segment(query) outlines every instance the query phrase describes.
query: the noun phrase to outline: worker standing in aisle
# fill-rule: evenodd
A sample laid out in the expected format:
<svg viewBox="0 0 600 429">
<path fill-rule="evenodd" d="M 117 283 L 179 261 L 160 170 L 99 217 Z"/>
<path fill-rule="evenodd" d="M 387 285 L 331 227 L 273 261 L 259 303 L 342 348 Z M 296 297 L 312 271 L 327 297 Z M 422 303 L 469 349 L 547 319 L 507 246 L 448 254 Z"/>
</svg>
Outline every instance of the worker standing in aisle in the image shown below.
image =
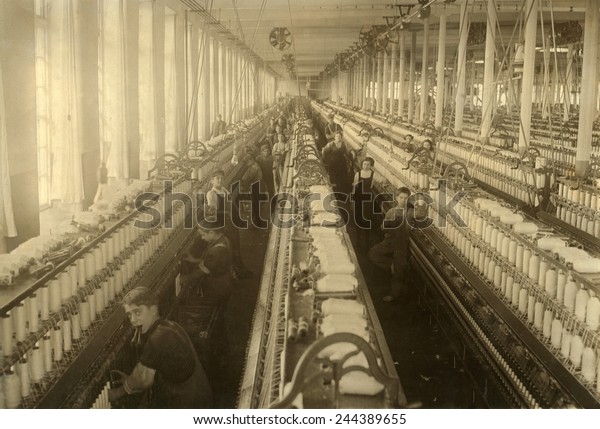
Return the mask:
<svg viewBox="0 0 600 429">
<path fill-rule="evenodd" d="M 415 225 L 414 207 L 408 200 L 412 192 L 407 187 L 400 187 L 396 195 L 396 206 L 386 212 L 382 227 L 384 234 L 384 239 L 369 250 L 368 256 L 373 264 L 392 276 L 388 292 L 382 299 L 386 302 L 392 302 L 406 292 L 409 269 L 409 254 L 410 232 Z"/>
<path fill-rule="evenodd" d="M 249 192 L 251 196 L 251 225 L 258 228 L 266 228 L 267 224 L 260 216 L 260 202 L 265 200 L 266 198 L 262 198 L 260 188 L 260 183 L 263 178 L 261 168 L 257 161 L 256 153 L 248 148 L 245 160 L 246 161 L 245 170 L 240 180 L 241 184 L 242 190 L 247 193 Z"/>
<path fill-rule="evenodd" d="M 325 133 L 326 141 L 329 142 L 333 140 L 335 136 L 335 133 L 339 131 L 339 132 L 343 133 L 343 129 L 341 125 L 335 122 L 335 116 L 333 113 L 329 113 L 328 118 L 328 122 L 325 127 Z"/>
<path fill-rule="evenodd" d="M 261 154 L 257 158 L 257 162 L 260 167 L 262 176 L 261 185 L 261 192 L 267 192 L 271 203 L 269 206 L 270 208 L 273 204 L 273 198 L 275 194 L 274 176 L 274 172 L 275 164 L 274 158 L 271 154 L 271 150 L 268 144 L 264 144 L 261 148 Z"/>
<path fill-rule="evenodd" d="M 326 145 L 323 149 L 322 154 L 323 161 L 328 172 L 331 184 L 337 200 L 345 201 L 344 195 L 348 195 L 350 188 L 350 172 L 352 161 L 350 154 L 345 145 L 342 139 L 342 134 L 339 130 L 334 133 L 334 140 Z"/>
<path fill-rule="evenodd" d="M 364 251 L 368 250 L 370 246 L 370 232 L 372 225 L 374 199 L 372 186 L 374 173 L 373 168 L 375 163 L 374 159 L 370 157 L 366 157 L 361 164 L 361 169 L 355 173 L 354 179 L 352 184 L 353 188 L 352 195 L 354 219 L 357 232 L 357 241 L 360 249 Z"/>
<path fill-rule="evenodd" d="M 221 114 L 217 114 L 217 118 L 213 123 L 211 129 L 211 138 L 214 138 L 218 136 L 226 133 L 226 124 L 223 120 Z"/>
<path fill-rule="evenodd" d="M 209 408 L 213 406 L 212 392 L 204 369 L 197 356 L 190 338 L 182 327 L 176 323 L 160 317 L 158 308 L 159 298 L 146 287 L 136 287 L 123 298 L 124 309 L 135 330 L 132 342 L 137 354 L 137 363 L 130 375 L 115 370 L 121 377 L 121 385 L 109 391 L 109 401 L 113 403 L 128 395 L 141 392 L 147 392 L 144 407 L 153 408 L 189 409 L 196 408 Z"/>
<path fill-rule="evenodd" d="M 223 170 L 216 170 L 212 172 L 211 181 L 212 187 L 206 194 L 206 199 L 205 216 L 216 218 L 225 228 L 225 234 L 229 240 L 230 244 L 232 259 L 232 272 L 234 277 L 239 279 L 252 277 L 252 272 L 246 268 L 241 255 L 239 227 L 233 221 L 233 216 L 239 217 L 239 208 L 237 199 L 230 195 L 229 191 L 223 186 L 224 176 Z"/>
</svg>

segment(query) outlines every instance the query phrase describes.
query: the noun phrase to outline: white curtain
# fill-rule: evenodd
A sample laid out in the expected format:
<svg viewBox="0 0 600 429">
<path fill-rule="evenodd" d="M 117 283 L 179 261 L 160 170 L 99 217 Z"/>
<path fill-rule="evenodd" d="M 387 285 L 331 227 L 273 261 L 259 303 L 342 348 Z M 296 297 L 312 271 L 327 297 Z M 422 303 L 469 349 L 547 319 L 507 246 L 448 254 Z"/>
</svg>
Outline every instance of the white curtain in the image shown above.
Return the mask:
<svg viewBox="0 0 600 429">
<path fill-rule="evenodd" d="M 50 3 L 49 12 L 49 44 L 50 60 L 49 65 L 51 118 L 50 147 L 53 155 L 51 189 L 51 198 L 60 200 L 65 203 L 81 203 L 84 196 L 81 157 L 80 109 L 79 96 L 82 92 L 80 79 L 78 77 L 78 63 L 76 53 L 76 45 L 77 39 L 75 33 L 76 0 L 64 0 Z"/>
<path fill-rule="evenodd" d="M 140 34 L 139 43 L 139 121 L 140 143 L 140 178 L 146 178 L 148 170 L 152 168 L 157 157 L 156 137 L 157 133 L 156 129 L 157 125 L 155 107 L 154 69 L 153 42 L 153 1 L 141 1 L 139 5 L 139 30 Z"/>
<path fill-rule="evenodd" d="M 0 58 L 0 234 L 6 237 L 15 237 L 17 233 L 16 227 L 14 221 L 11 193 L 8 156 L 8 144 L 7 140 L 5 108 L 3 86 L 2 62 Z"/>
<path fill-rule="evenodd" d="M 129 155 L 127 133 L 126 64 L 124 5 L 122 0 L 103 0 L 102 5 L 102 41 L 100 49 L 101 72 L 99 76 L 101 84 L 101 101 L 100 127 L 102 147 L 102 160 L 106 162 L 109 176 L 119 179 L 129 178 Z"/>
</svg>

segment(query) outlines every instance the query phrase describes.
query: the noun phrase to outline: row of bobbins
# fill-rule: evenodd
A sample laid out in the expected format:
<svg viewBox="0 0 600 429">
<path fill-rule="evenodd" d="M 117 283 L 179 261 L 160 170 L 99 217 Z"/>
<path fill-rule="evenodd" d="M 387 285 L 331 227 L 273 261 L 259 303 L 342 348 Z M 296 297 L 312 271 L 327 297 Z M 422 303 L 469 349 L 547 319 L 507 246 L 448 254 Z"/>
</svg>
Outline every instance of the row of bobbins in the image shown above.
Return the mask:
<svg viewBox="0 0 600 429">
<path fill-rule="evenodd" d="M 582 375 L 586 382 L 596 383 L 596 391 L 600 392 L 600 364 L 597 354 L 598 345 L 594 341 L 594 336 L 587 333 L 597 330 L 600 313 L 600 302 L 594 294 L 578 286 L 573 277 L 555 268 L 551 261 L 540 256 L 514 239 L 503 234 L 493 234 L 484 221 L 486 233 L 473 236 L 464 228 L 459 228 L 450 223 L 444 232 L 447 237 L 484 277 L 497 289 L 498 293 L 514 306 L 541 335 L 577 370 L 581 369 Z M 580 335 L 576 328 L 572 316 L 581 323 L 589 326 Z M 525 276 L 538 287 L 529 287 L 529 281 L 523 281 Z M 477 213 L 472 212 L 471 216 L 479 217 Z"/>
<path fill-rule="evenodd" d="M 11 357 L 20 343 L 24 342 L 29 334 L 37 334 L 41 323 L 48 321 L 53 313 L 59 312 L 71 297 L 83 290 L 85 294 L 76 308 L 70 308 L 57 324 L 43 335 L 20 359 L 0 376 L 0 408 L 17 408 L 31 395 L 31 384 L 41 385 L 46 374 L 52 371 L 73 348 L 73 342 L 79 341 L 100 315 L 114 300 L 160 248 L 184 222 L 185 215 L 182 204 L 175 209 L 173 216 L 173 228 L 160 228 L 155 231 L 136 228 L 133 220 L 109 237 L 97 247 L 87 253 L 68 268 L 17 305 L 0 318 L 0 343 L 4 359 Z"/>
</svg>

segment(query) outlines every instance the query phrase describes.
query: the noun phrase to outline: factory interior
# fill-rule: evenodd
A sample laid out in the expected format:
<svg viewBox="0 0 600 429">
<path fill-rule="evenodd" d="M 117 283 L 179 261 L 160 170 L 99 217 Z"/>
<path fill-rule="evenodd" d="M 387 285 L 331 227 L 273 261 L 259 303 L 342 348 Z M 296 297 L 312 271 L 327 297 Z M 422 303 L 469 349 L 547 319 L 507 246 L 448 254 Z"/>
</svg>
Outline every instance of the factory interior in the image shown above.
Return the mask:
<svg viewBox="0 0 600 429">
<path fill-rule="evenodd" d="M 0 5 L 0 409 L 138 409 L 142 408 L 295 409 L 600 409 L 600 4 L 599 0 L 1 0 Z"/>
</svg>

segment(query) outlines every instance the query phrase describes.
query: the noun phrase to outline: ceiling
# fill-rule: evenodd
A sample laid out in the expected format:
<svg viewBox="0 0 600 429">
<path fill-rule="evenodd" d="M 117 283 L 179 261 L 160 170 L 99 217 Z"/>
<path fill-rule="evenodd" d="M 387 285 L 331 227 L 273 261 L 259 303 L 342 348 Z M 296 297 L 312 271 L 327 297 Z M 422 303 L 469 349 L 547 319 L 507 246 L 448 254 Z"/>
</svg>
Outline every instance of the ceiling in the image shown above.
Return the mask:
<svg viewBox="0 0 600 429">
<path fill-rule="evenodd" d="M 295 55 L 297 76 L 302 80 L 316 78 L 326 65 L 332 62 L 336 53 L 345 51 L 358 41 L 361 28 L 365 25 L 386 25 L 385 17 L 399 16 L 401 11 L 407 15 L 408 6 L 412 6 L 411 13 L 419 10 L 418 0 L 202 0 L 197 0 L 216 20 L 244 42 L 274 70 L 284 78 L 289 77 L 281 60 L 283 54 Z M 467 1 L 467 11 L 472 22 L 486 22 L 487 0 L 460 0 L 446 4 L 439 0 L 431 6 L 430 27 L 430 48 L 429 60 L 433 66 L 437 50 L 439 14 L 445 9 L 447 15 L 446 56 L 448 62 L 452 62 L 458 43 L 458 36 L 460 4 Z M 542 0 L 544 33 L 549 34 L 553 17 L 555 23 L 567 21 L 584 21 L 585 0 Z M 518 17 L 524 1 L 518 0 L 489 0 L 496 3 L 502 36 L 497 38 L 497 45 L 507 45 L 512 36 L 515 43 L 522 33 Z M 287 27 L 292 35 L 293 45 L 284 51 L 273 48 L 269 41 L 269 35 L 274 27 Z M 417 32 L 417 61 L 421 60 L 423 21 L 416 16 L 411 19 L 410 30 Z M 538 18 L 538 47 L 543 42 Z M 474 50 L 483 51 L 483 45 Z M 406 46 L 410 47 L 410 37 Z"/>
</svg>

